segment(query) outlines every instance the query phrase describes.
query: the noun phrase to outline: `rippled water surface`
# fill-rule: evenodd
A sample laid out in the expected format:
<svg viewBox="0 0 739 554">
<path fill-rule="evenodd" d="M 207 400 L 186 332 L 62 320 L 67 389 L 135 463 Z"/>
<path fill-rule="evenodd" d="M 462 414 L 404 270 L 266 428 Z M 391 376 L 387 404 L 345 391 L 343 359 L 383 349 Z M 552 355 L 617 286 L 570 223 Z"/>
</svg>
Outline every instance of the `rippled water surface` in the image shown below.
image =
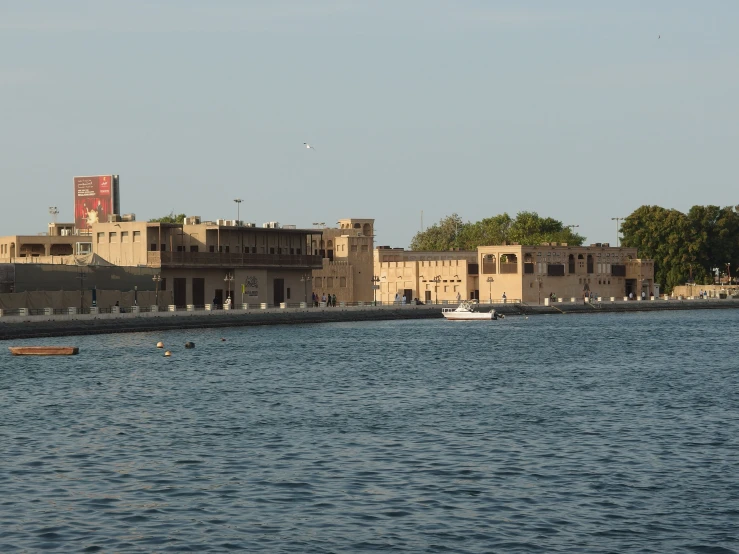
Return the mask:
<svg viewBox="0 0 739 554">
<path fill-rule="evenodd" d="M 81 347 L 80 356 L 57 358 L 11 357 L 0 342 L 0 551 L 169 552 L 245 551 L 306 552 L 739 552 L 739 310 L 672 313 L 511 317 L 499 322 L 448 322 L 441 320 L 287 326 L 81 337 L 13 342 L 17 344 L 75 344 Z M 154 345 L 162 339 L 174 354 L 168 360 Z M 187 339 L 197 343 L 193 351 L 182 347 Z"/>
</svg>

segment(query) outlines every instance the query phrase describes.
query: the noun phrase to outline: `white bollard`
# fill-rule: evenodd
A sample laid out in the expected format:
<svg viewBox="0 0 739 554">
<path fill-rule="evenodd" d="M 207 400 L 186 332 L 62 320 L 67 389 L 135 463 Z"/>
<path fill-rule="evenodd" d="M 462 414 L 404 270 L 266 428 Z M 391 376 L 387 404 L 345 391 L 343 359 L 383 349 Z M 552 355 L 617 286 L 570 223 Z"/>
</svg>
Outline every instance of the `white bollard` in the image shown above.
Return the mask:
<svg viewBox="0 0 739 554">
<path fill-rule="evenodd" d="M 168 311 L 171 312 L 176 312 L 177 310 L 177 306 L 175 305 L 168 305 Z"/>
</svg>

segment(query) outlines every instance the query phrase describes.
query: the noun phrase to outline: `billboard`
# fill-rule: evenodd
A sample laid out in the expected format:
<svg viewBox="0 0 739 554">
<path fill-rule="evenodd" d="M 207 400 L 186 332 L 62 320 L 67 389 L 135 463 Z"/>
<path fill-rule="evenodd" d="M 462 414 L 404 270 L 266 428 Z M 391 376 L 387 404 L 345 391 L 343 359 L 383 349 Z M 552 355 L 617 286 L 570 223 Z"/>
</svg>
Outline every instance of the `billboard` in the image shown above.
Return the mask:
<svg viewBox="0 0 739 554">
<path fill-rule="evenodd" d="M 74 212 L 75 226 L 81 234 L 89 233 L 92 225 L 97 222 L 107 222 L 109 214 L 120 214 L 119 181 L 118 175 L 100 175 L 93 176 L 74 177 Z"/>
</svg>

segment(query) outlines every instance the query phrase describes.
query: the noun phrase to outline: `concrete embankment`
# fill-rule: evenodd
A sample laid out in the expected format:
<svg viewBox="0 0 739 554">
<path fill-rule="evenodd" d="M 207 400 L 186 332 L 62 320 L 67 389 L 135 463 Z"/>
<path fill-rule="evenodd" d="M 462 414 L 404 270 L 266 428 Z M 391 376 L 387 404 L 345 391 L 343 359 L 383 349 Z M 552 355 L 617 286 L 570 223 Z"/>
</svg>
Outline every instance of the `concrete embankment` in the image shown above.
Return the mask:
<svg viewBox="0 0 739 554">
<path fill-rule="evenodd" d="M 0 319 L 0 340 L 129 332 L 142 332 L 184 329 L 287 324 L 295 324 L 441 318 L 441 305 L 422 306 L 361 306 L 326 308 L 293 308 L 243 311 L 239 310 L 206 312 L 160 312 L 156 313 L 37 316 L 7 316 Z M 687 300 L 623 301 L 586 304 L 580 303 L 557 303 L 551 306 L 535 306 L 523 304 L 496 305 L 495 309 L 500 313 L 510 316 L 523 315 L 549 315 L 619 313 L 651 311 L 706 309 L 739 309 L 739 299 L 712 299 L 708 300 Z M 489 307 L 482 305 L 480 309 L 485 312 Z"/>
</svg>

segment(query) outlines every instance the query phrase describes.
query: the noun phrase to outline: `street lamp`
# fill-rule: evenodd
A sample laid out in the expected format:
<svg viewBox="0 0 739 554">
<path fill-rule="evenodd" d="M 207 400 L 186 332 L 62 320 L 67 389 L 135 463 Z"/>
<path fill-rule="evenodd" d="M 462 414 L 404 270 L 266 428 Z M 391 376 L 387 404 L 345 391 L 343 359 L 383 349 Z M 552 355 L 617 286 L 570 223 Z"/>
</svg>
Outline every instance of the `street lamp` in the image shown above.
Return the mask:
<svg viewBox="0 0 739 554">
<path fill-rule="evenodd" d="M 233 200 L 237 205 L 237 226 L 240 226 L 240 204 L 244 201 L 240 198 L 237 198 Z"/>
<path fill-rule="evenodd" d="M 155 283 L 155 303 L 158 308 L 158 294 L 159 284 L 161 280 L 161 278 L 160 274 L 155 274 L 152 278 L 152 279 Z"/>
<path fill-rule="evenodd" d="M 490 276 L 485 280 L 488 282 L 489 286 L 489 303 L 492 304 L 492 295 L 491 291 L 492 283 L 494 282 L 494 278 L 491 276 Z"/>
<path fill-rule="evenodd" d="M 617 237 L 617 246 L 620 246 L 620 242 L 619 233 L 620 227 L 619 222 L 625 220 L 625 218 L 621 218 L 615 217 L 616 218 L 611 218 L 611 220 L 616 221 Z"/>
<path fill-rule="evenodd" d="M 372 279 L 373 287 L 373 304 L 376 305 L 376 291 L 378 290 L 379 286 L 380 277 L 376 275 L 373 275 Z"/>
<path fill-rule="evenodd" d="M 305 274 L 301 277 L 300 281 L 304 283 L 304 301 L 307 307 L 307 282 L 311 281 L 312 279 L 313 278 L 309 275 Z"/>
<path fill-rule="evenodd" d="M 227 301 L 230 300 L 230 296 L 231 282 L 233 282 L 234 278 L 233 274 L 227 272 L 226 276 L 224 278 L 224 282 L 226 282 L 227 286 Z"/>
<path fill-rule="evenodd" d="M 435 304 L 438 304 L 438 283 L 441 282 L 441 277 L 442 276 L 438 275 L 431 280 L 435 283 Z"/>
<path fill-rule="evenodd" d="M 726 264 L 727 266 L 728 282 L 728 286 L 731 286 L 731 281 L 730 266 L 730 262 Z"/>
</svg>

